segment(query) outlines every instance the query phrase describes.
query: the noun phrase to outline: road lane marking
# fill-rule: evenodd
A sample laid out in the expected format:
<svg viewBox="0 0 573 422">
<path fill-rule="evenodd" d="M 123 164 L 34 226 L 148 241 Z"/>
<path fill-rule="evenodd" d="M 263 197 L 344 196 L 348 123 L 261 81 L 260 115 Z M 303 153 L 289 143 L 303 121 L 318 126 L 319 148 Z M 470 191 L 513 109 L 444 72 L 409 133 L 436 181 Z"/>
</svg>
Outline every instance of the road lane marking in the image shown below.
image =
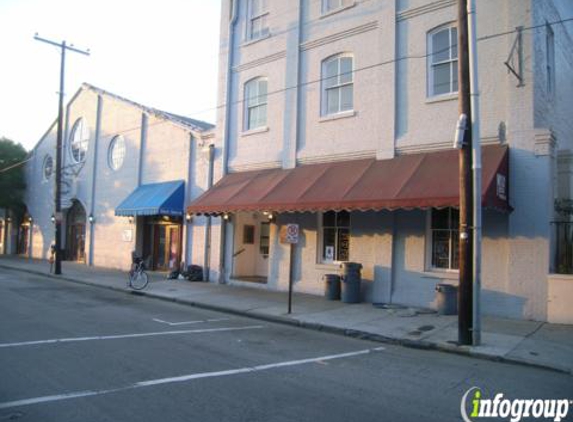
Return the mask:
<svg viewBox="0 0 573 422">
<path fill-rule="evenodd" d="M 189 330 L 184 330 L 142 333 L 117 335 L 102 336 L 82 337 L 69 338 L 51 339 L 32 341 L 9 343 L 4 343 L 0 344 L 0 348 L 19 347 L 25 346 L 53 344 L 102 340 L 109 340 L 158 336 L 172 335 L 191 334 L 218 332 L 223 332 L 247 330 L 258 329 L 265 328 L 261 325 L 253 325 L 255 326 L 233 327 L 212 328 Z"/>
<path fill-rule="evenodd" d="M 247 373 L 252 373 L 280 368 L 296 366 L 324 361 L 347 358 L 378 352 L 381 348 L 373 348 L 344 353 L 297 360 L 288 361 L 234 369 L 190 374 L 174 377 L 143 381 L 117 388 L 98 390 L 87 390 L 76 392 L 30 398 L 0 403 L 0 409 L 5 409 L 25 406 L 43 403 L 59 401 L 85 397 L 101 395 L 154 386 L 182 382 L 186 382 L 206 378 L 211 378 L 229 376 Z"/>
<path fill-rule="evenodd" d="M 205 323 L 215 322 L 226 321 L 230 320 L 231 318 L 208 319 L 206 320 L 185 321 L 181 322 L 172 322 L 161 320 L 162 319 L 153 318 L 152 320 L 156 322 L 166 324 L 170 326 L 174 326 L 187 325 Z"/>
</svg>

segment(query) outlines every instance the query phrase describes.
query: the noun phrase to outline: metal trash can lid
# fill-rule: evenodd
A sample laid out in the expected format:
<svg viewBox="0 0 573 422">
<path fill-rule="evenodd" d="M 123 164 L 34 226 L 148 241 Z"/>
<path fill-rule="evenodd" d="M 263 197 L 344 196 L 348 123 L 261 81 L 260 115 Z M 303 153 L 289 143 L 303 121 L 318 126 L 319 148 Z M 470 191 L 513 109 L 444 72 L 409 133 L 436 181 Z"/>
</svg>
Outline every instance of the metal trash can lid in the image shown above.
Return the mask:
<svg viewBox="0 0 573 422">
<path fill-rule="evenodd" d="M 444 283 L 440 283 L 436 285 L 435 289 L 437 292 L 452 293 L 452 294 L 456 292 L 458 288 L 457 286 L 449 284 Z"/>
<path fill-rule="evenodd" d="M 361 270 L 363 267 L 361 263 L 346 261 L 340 263 L 340 267 L 341 269 L 354 270 Z"/>
</svg>

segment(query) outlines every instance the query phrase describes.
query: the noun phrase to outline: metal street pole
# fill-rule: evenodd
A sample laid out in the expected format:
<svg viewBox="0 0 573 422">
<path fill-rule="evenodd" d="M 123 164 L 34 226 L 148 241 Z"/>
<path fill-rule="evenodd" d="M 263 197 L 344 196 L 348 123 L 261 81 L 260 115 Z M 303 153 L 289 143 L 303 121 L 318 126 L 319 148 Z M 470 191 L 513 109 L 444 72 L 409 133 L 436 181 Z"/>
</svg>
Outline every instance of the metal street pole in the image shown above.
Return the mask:
<svg viewBox="0 0 573 422">
<path fill-rule="evenodd" d="M 472 345 L 473 289 L 472 283 L 473 269 L 473 232 L 473 216 L 472 152 L 472 126 L 471 122 L 470 83 L 468 37 L 467 14 L 467 0 L 458 0 L 458 73 L 459 95 L 459 114 L 468 116 L 467 126 L 464 132 L 464 141 L 459 153 L 460 202 L 459 217 L 459 280 L 458 303 L 458 343 L 464 345 Z"/>
<path fill-rule="evenodd" d="M 65 78 L 65 54 L 67 49 L 85 55 L 90 55 L 89 50 L 85 51 L 77 49 L 71 46 L 67 46 L 65 41 L 59 43 L 46 39 L 40 37 L 36 34 L 33 39 L 61 48 L 60 84 L 59 95 L 58 120 L 56 150 L 55 203 L 55 264 L 54 273 L 60 275 L 61 271 L 62 252 L 61 247 L 61 224 L 62 220 L 61 203 L 61 184 L 62 152 L 63 122 L 64 105 L 63 105 Z"/>
<path fill-rule="evenodd" d="M 479 96 L 478 69 L 476 6 L 476 0 L 469 0 L 467 12 L 468 16 L 469 40 L 469 58 L 471 83 L 470 87 L 471 105 L 472 151 L 473 173 L 473 215 L 474 221 L 473 254 L 473 343 L 474 347 L 481 343 L 481 309 L 480 305 L 481 281 L 481 250 L 482 228 L 482 215 L 481 180 L 482 176 L 481 159 L 480 119 Z"/>
</svg>

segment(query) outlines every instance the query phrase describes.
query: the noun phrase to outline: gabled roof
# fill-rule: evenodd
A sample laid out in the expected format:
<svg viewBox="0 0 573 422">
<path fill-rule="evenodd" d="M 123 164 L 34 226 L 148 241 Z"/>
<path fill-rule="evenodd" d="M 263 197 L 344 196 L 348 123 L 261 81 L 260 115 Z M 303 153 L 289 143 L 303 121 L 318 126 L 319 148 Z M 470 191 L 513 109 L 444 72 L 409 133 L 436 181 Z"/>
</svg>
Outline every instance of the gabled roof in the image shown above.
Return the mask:
<svg viewBox="0 0 573 422">
<path fill-rule="evenodd" d="M 87 83 L 83 83 L 82 86 L 70 102 L 71 103 L 82 90 L 90 90 L 99 94 L 113 98 L 136 107 L 148 113 L 156 115 L 158 117 L 172 121 L 194 131 L 201 132 L 209 130 L 214 128 L 214 125 L 210 123 L 163 111 L 155 108 L 149 107 L 102 89 Z"/>
</svg>

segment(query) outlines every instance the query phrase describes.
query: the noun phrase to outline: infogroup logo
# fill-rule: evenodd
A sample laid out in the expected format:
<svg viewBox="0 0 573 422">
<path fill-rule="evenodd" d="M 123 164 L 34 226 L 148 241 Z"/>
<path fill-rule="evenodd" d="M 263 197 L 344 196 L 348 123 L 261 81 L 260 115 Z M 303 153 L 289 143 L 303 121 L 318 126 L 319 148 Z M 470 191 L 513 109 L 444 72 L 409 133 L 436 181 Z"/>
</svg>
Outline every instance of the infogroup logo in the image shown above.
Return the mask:
<svg viewBox="0 0 573 422">
<path fill-rule="evenodd" d="M 504 398 L 504 393 L 498 393 L 493 396 L 493 400 L 482 397 L 482 392 L 480 388 L 474 386 L 465 392 L 461 401 L 460 411 L 462 417 L 465 422 L 475 422 L 485 418 L 507 418 L 512 422 L 520 422 L 523 418 L 545 419 L 559 422 L 563 420 L 567 415 L 571 406 L 573 405 L 573 401 L 568 399 L 510 399 Z"/>
</svg>

